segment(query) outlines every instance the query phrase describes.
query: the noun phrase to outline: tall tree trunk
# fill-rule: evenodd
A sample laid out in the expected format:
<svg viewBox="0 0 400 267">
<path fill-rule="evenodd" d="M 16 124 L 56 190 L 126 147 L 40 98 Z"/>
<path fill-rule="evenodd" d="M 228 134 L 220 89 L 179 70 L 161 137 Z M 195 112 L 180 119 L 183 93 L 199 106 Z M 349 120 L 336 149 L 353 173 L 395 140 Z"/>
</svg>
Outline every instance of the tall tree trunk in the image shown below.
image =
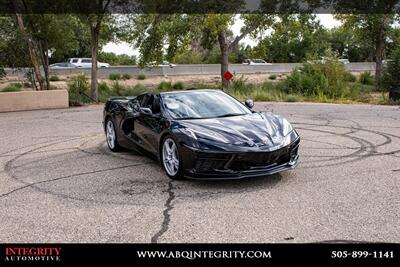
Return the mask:
<svg viewBox="0 0 400 267">
<path fill-rule="evenodd" d="M 98 21 L 95 26 L 90 25 L 91 37 L 91 55 L 92 59 L 91 78 L 91 88 L 90 95 L 93 100 L 97 102 L 98 100 L 98 83 L 97 79 L 98 69 L 97 59 L 98 47 L 98 41 L 100 29 L 100 22 Z"/>
<path fill-rule="evenodd" d="M 388 15 L 382 15 L 384 16 L 382 22 L 379 33 L 377 36 L 376 40 L 375 59 L 376 68 L 375 73 L 375 77 L 376 89 L 380 89 L 381 78 L 383 70 L 383 60 L 385 52 L 385 44 L 386 32 L 389 25 L 389 19 Z"/>
<path fill-rule="evenodd" d="M 226 92 L 229 88 L 230 82 L 224 78 L 224 74 L 229 70 L 229 46 L 227 43 L 225 33 L 226 32 L 222 31 L 218 33 L 218 39 L 220 47 L 221 55 L 221 73 L 222 89 Z"/>
<path fill-rule="evenodd" d="M 40 47 L 42 58 L 42 63 L 44 71 L 45 76 L 46 88 L 48 90 L 50 90 L 49 70 L 49 65 L 48 46 L 48 41 L 46 40 L 41 40 L 40 43 Z"/>
<path fill-rule="evenodd" d="M 40 69 L 39 62 L 38 64 L 37 56 L 35 48 L 35 45 L 33 41 L 25 30 L 23 19 L 21 14 L 16 14 L 16 17 L 18 28 L 23 38 L 27 41 L 29 53 L 31 61 L 36 78 L 37 82 L 38 80 L 40 90 L 44 90 L 44 84 Z"/>
</svg>

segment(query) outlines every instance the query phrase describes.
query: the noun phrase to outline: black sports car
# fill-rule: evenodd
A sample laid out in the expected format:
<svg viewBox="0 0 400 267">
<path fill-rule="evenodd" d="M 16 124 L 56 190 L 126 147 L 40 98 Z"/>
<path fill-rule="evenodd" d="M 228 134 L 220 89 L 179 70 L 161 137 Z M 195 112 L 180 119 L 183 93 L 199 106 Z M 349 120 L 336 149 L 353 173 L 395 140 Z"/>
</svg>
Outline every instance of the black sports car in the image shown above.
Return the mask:
<svg viewBox="0 0 400 267">
<path fill-rule="evenodd" d="M 229 95 L 219 90 L 187 90 L 161 93 L 157 95 L 147 93 L 134 97 L 111 98 L 106 104 L 104 110 L 104 127 L 108 146 L 113 151 L 117 151 L 122 148 L 137 149 L 144 151 L 160 160 L 167 175 L 173 179 L 180 179 L 184 177 L 198 179 L 228 179 L 261 176 L 275 173 L 294 168 L 298 162 L 299 136 L 287 120 L 275 114 L 252 111 L 253 103 L 250 99 L 243 104 Z"/>
</svg>

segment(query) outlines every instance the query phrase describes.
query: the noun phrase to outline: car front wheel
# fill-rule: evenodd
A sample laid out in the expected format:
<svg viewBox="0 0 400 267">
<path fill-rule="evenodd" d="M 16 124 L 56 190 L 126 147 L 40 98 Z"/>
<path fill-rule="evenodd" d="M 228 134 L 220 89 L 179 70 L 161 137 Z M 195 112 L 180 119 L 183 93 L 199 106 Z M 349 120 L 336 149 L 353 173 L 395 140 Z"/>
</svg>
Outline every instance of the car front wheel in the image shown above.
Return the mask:
<svg viewBox="0 0 400 267">
<path fill-rule="evenodd" d="M 175 180 L 178 180 L 183 178 L 182 164 L 177 145 L 175 141 L 172 137 L 168 136 L 163 141 L 162 145 L 161 158 L 163 167 L 168 177 Z"/>
<path fill-rule="evenodd" d="M 107 144 L 110 150 L 114 152 L 122 151 L 121 150 L 121 146 L 118 144 L 117 137 L 113 121 L 110 119 L 106 121 L 106 138 Z"/>
</svg>

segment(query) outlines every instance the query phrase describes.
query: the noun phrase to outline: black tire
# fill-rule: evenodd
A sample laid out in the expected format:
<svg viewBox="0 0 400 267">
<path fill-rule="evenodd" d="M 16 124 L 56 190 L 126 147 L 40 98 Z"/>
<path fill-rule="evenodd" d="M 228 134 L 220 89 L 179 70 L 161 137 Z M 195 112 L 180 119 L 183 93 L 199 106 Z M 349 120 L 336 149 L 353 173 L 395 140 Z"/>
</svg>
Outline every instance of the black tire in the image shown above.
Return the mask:
<svg viewBox="0 0 400 267">
<path fill-rule="evenodd" d="M 106 120 L 105 125 L 106 142 L 109 148 L 112 152 L 119 152 L 123 150 L 123 148 L 119 145 L 117 137 L 115 125 L 112 119 L 111 120 L 110 118 Z M 110 136 L 111 134 L 111 132 L 115 133 L 113 137 Z"/>
<path fill-rule="evenodd" d="M 181 156 L 179 152 L 179 149 L 178 144 L 174 138 L 170 135 L 168 135 L 163 138 L 160 148 L 160 158 L 161 164 L 166 174 L 170 179 L 177 180 L 181 180 L 184 178 L 183 173 L 183 165 Z M 165 150 L 165 145 L 167 142 L 171 150 L 171 144 L 173 143 L 175 147 L 173 154 L 170 154 L 169 163 L 166 162 L 166 156 L 163 152 L 169 153 L 163 150 Z M 170 164 L 174 165 L 175 164 L 170 161 L 174 161 L 176 164 L 176 159 L 178 163 L 178 165 L 176 169 L 174 168 L 172 172 L 171 170 L 171 166 Z"/>
</svg>

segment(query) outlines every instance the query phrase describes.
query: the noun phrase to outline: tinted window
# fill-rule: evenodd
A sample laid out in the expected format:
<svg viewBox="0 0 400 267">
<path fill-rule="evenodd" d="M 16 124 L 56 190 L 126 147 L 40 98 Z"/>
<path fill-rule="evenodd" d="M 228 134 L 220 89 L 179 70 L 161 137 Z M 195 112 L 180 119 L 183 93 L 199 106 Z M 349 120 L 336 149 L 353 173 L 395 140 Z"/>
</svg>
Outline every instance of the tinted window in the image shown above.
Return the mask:
<svg viewBox="0 0 400 267">
<path fill-rule="evenodd" d="M 78 59 L 72 59 L 72 63 L 77 63 L 78 61 Z"/>
<path fill-rule="evenodd" d="M 235 99 L 228 95 L 220 91 L 191 91 L 193 92 L 170 93 L 166 93 L 162 95 L 162 99 L 164 108 L 174 119 L 190 119 L 211 118 L 229 116 L 250 114 L 251 111 Z"/>
</svg>

